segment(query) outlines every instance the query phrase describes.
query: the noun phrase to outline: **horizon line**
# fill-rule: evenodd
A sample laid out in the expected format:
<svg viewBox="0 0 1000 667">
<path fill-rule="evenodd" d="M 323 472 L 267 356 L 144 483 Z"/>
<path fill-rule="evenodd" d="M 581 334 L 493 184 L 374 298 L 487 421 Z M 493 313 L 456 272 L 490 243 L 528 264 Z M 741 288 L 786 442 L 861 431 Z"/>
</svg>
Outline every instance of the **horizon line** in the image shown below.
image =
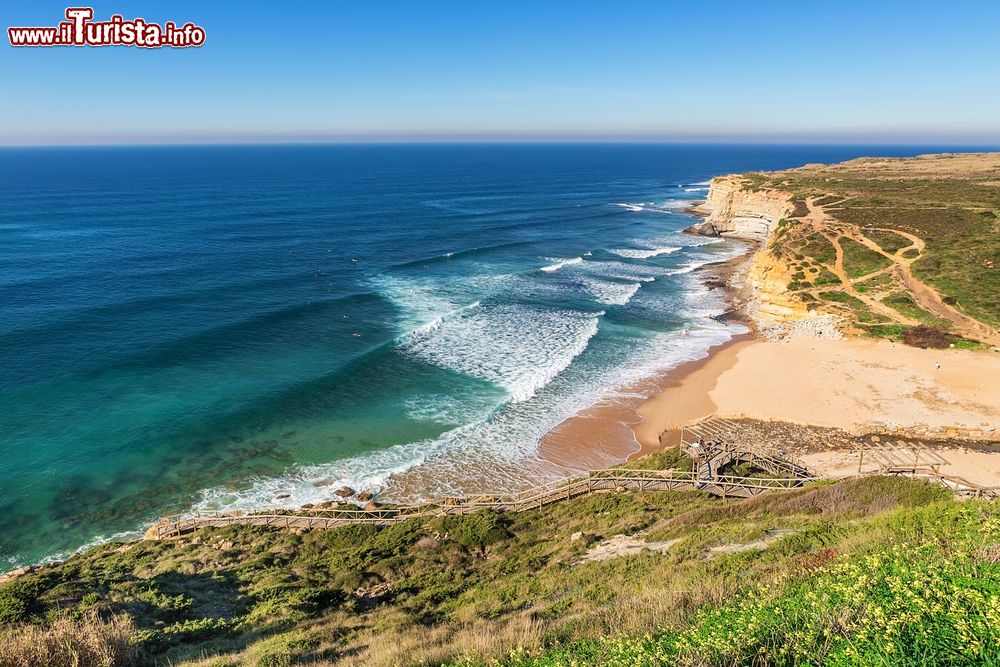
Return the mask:
<svg viewBox="0 0 1000 667">
<path fill-rule="evenodd" d="M 198 138 L 114 140 L 99 140 L 19 142 L 0 142 L 0 149 L 61 148 L 107 148 L 245 146 L 430 145 L 677 145 L 703 146 L 718 145 L 775 146 L 901 146 L 1000 149 L 1000 138 L 980 139 L 957 139 L 897 137 L 792 138 L 786 137 L 702 137 L 694 138 L 591 135 L 569 136 L 544 136 L 519 135 L 501 136 L 463 135 L 361 135 L 340 137 L 295 137 Z"/>
</svg>

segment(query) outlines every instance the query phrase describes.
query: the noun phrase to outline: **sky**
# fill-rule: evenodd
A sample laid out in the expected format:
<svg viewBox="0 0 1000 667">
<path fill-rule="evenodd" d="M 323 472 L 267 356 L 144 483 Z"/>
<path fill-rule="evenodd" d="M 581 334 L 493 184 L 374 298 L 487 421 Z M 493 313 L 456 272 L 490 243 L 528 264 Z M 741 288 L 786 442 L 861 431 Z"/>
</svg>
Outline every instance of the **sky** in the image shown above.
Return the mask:
<svg viewBox="0 0 1000 667">
<path fill-rule="evenodd" d="M 4 33 L 0 51 L 0 145 L 73 144 L 451 140 L 842 142 L 1000 144 L 1000 2 L 853 1 L 658 2 L 367 0 L 283 3 L 98 1 L 93 4 L 96 21 L 116 13 L 157 23 L 190 21 L 206 29 L 205 45 L 187 49 L 142 49 L 131 47 L 13 48 Z M 0 10 L 4 31 L 11 26 L 53 26 L 64 19 L 65 3 L 5 0 Z"/>
</svg>

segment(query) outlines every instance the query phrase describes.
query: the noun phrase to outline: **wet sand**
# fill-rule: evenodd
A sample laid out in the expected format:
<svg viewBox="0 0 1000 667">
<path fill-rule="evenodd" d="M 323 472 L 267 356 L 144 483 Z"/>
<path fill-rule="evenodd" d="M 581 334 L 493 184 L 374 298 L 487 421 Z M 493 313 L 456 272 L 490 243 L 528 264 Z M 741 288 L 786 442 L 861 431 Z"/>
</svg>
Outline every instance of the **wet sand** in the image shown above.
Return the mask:
<svg viewBox="0 0 1000 667">
<path fill-rule="evenodd" d="M 605 467 L 650 453 L 663 445 L 676 444 L 680 426 L 714 412 L 715 408 L 708 393 L 723 370 L 732 363 L 733 351 L 754 341 L 749 334 L 743 334 L 710 349 L 704 358 L 683 363 L 659 376 L 627 388 L 622 392 L 633 396 L 605 400 L 571 417 L 544 436 L 539 445 L 539 457 L 551 466 L 568 473 Z M 668 430 L 661 441 L 660 434 Z"/>
</svg>

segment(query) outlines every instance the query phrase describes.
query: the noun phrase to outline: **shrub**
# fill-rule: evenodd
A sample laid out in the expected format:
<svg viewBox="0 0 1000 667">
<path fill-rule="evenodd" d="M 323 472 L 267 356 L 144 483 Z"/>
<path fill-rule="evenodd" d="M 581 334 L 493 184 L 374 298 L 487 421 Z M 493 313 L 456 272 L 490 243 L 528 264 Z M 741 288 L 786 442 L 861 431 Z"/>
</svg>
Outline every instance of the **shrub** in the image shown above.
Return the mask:
<svg viewBox="0 0 1000 667">
<path fill-rule="evenodd" d="M 449 517 L 445 523 L 445 527 L 451 538 L 467 549 L 477 548 L 482 549 L 509 536 L 505 519 L 498 512 L 491 510 L 484 510 L 469 515 L 457 517 Z"/>
<path fill-rule="evenodd" d="M 43 590 L 42 582 L 36 577 L 25 577 L 9 583 L 0 589 L 0 625 L 20 622 L 28 619 L 37 595 Z"/>
<path fill-rule="evenodd" d="M 0 665 L 7 667 L 45 667 L 63 665 L 81 667 L 122 667 L 137 664 L 138 652 L 132 640 L 135 629 L 130 616 L 118 615 L 102 620 L 94 613 L 78 621 L 63 616 L 47 627 L 24 624 L 14 626 L 0 631 Z"/>
<path fill-rule="evenodd" d="M 916 347 L 941 349 L 949 347 L 956 338 L 942 329 L 927 325 L 917 325 L 903 330 L 902 335 L 902 339 L 905 344 Z"/>
<path fill-rule="evenodd" d="M 796 199 L 793 203 L 794 211 L 788 216 L 791 218 L 800 218 L 808 215 L 809 211 L 808 206 L 804 200 Z"/>
</svg>

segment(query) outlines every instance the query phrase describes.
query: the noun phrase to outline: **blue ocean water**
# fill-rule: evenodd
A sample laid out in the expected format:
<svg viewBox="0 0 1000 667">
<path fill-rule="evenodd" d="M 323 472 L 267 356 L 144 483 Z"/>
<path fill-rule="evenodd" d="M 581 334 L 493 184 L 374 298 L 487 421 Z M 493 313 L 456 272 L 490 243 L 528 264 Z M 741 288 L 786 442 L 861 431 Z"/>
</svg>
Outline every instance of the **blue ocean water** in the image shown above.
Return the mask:
<svg viewBox="0 0 1000 667">
<path fill-rule="evenodd" d="M 692 222 L 681 210 L 704 194 L 708 179 L 717 174 L 879 154 L 912 155 L 926 150 L 917 147 L 536 145 L 359 146 L 6 149 L 0 156 L 0 570 L 68 552 L 87 543 L 136 531 L 161 514 L 197 508 L 307 503 L 344 481 L 358 488 L 378 487 L 392 474 L 417 466 L 476 467 L 485 476 L 531 459 L 540 436 L 567 416 L 646 374 L 699 355 L 733 330 L 715 320 L 723 304 L 698 281 L 696 268 L 740 253 L 738 244 L 683 236 L 679 231 Z"/>
</svg>

